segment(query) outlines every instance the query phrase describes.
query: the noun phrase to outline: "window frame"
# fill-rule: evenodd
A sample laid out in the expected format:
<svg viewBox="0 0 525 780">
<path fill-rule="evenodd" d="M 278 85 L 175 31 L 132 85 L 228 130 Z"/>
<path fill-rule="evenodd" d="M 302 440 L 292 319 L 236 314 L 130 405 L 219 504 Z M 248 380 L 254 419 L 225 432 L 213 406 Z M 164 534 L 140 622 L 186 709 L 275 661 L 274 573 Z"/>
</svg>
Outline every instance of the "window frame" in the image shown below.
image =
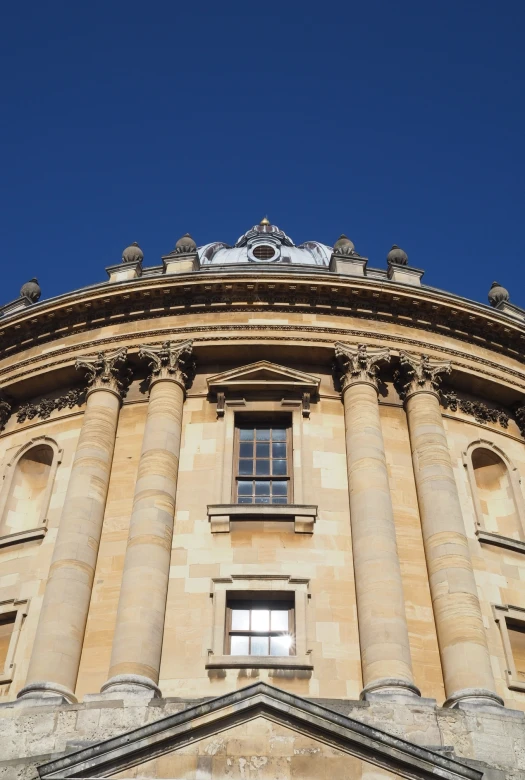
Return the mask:
<svg viewBox="0 0 525 780">
<path fill-rule="evenodd" d="M 247 506 L 280 506 L 292 504 L 294 500 L 293 457 L 293 420 L 289 413 L 283 412 L 270 415 L 266 413 L 244 415 L 238 412 L 234 418 L 233 466 L 232 473 L 231 502 L 236 505 Z M 273 477 L 273 475 L 265 476 L 249 476 L 240 474 L 240 429 L 251 425 L 255 428 L 259 425 L 279 429 L 284 428 L 286 432 L 286 475 Z M 286 502 L 282 503 L 245 502 L 241 503 L 238 500 L 238 484 L 240 480 L 250 481 L 270 481 L 287 481 L 287 491 Z M 254 465 L 257 460 L 254 453 Z M 283 425 L 277 423 L 282 419 Z M 271 463 L 273 458 L 269 458 Z"/>
<path fill-rule="evenodd" d="M 12 599 L 6 601 L 0 602 L 0 616 L 8 615 L 11 613 L 16 613 L 13 627 L 6 655 L 4 666 L 0 668 L 0 685 L 12 683 L 14 678 L 16 669 L 15 660 L 16 651 L 23 624 L 28 612 L 29 604 L 29 599 L 22 600 Z"/>
<path fill-rule="evenodd" d="M 213 607 L 213 621 L 211 643 L 206 664 L 207 669 L 271 668 L 309 671 L 313 670 L 312 651 L 308 649 L 307 626 L 307 607 L 310 596 L 308 579 L 281 575 L 231 575 L 233 576 L 212 579 L 211 595 Z M 294 605 L 294 622 L 295 654 L 284 656 L 233 656 L 227 653 L 228 623 L 227 608 L 228 600 L 234 600 L 240 595 L 244 599 L 247 593 L 252 600 L 258 600 L 262 594 L 267 597 L 268 592 L 275 594 L 285 594 Z"/>
<path fill-rule="evenodd" d="M 506 663 L 505 675 L 508 689 L 516 691 L 525 692 L 525 681 L 518 680 L 518 674 L 512 650 L 512 646 L 508 630 L 508 621 L 515 624 L 519 624 L 525 631 L 525 608 L 522 608 L 510 605 L 493 605 L 493 612 L 495 621 L 499 626 L 504 652 Z"/>
<path fill-rule="evenodd" d="M 288 634 L 295 637 L 295 600 L 293 596 L 285 592 L 275 593 L 256 593 L 248 591 L 236 593 L 228 592 L 226 599 L 226 625 L 224 654 L 236 657 L 231 651 L 231 640 L 233 636 L 248 636 L 251 644 L 252 637 L 264 636 L 269 638 L 281 635 L 283 631 L 272 631 L 270 627 L 269 631 L 256 631 L 251 629 L 241 630 L 232 629 L 232 603 L 240 604 L 244 603 L 248 606 L 244 607 L 251 612 L 256 608 L 257 603 L 261 609 L 277 610 L 279 604 L 286 604 L 282 611 L 288 611 Z M 296 645 L 294 641 L 287 656 L 272 656 L 275 657 L 290 657 L 296 655 Z M 251 657 L 262 657 L 247 653 Z M 243 607 L 235 607 L 238 609 Z"/>
</svg>

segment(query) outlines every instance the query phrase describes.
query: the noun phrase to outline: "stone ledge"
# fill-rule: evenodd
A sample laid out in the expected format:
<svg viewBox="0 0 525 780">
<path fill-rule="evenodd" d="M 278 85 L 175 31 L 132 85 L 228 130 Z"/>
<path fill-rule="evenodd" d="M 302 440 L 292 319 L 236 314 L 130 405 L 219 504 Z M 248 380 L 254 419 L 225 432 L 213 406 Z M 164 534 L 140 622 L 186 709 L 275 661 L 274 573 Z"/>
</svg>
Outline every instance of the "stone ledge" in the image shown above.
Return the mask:
<svg viewBox="0 0 525 780">
<path fill-rule="evenodd" d="M 313 665 L 310 656 L 252 656 L 210 655 L 206 664 L 207 669 L 270 668 L 274 668 L 284 670 L 313 670 Z"/>
<path fill-rule="evenodd" d="M 280 504 L 223 504 L 219 505 L 208 505 L 207 511 L 212 533 L 229 533 L 231 521 L 293 521 L 295 533 L 313 533 L 313 526 L 316 521 L 318 507 L 312 505 Z"/>
<path fill-rule="evenodd" d="M 476 533 L 477 538 L 481 543 L 490 544 L 517 552 L 525 554 L 525 542 L 520 541 L 512 538 L 489 532 L 482 530 L 478 530 Z"/>
<path fill-rule="evenodd" d="M 47 532 L 47 528 L 44 526 L 41 527 L 2 536 L 0 536 L 0 548 L 34 540 L 43 539 Z"/>
</svg>

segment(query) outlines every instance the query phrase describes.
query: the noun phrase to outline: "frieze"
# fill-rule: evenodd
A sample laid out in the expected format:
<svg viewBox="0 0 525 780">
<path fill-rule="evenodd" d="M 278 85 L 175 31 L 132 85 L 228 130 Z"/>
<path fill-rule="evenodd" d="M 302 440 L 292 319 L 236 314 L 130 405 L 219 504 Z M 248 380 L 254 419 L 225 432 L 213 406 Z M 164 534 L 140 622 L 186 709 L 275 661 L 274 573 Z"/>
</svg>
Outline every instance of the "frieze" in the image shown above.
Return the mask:
<svg viewBox="0 0 525 780">
<path fill-rule="evenodd" d="M 465 399 L 459 397 L 454 390 L 440 390 L 440 402 L 445 409 L 455 412 L 459 410 L 473 417 L 477 422 L 484 423 L 498 423 L 507 430 L 510 418 L 510 414 L 500 408 L 495 408 L 487 406 L 484 402 Z M 523 422 L 525 423 L 525 414 Z M 523 435 L 523 430 L 520 428 Z"/>
<path fill-rule="evenodd" d="M 75 388 L 56 398 L 52 399 L 43 399 L 37 403 L 27 402 L 20 405 L 17 411 L 16 416 L 18 422 L 22 423 L 28 420 L 32 420 L 37 417 L 41 419 L 48 419 L 53 411 L 67 408 L 72 409 L 77 406 L 81 406 L 84 402 L 86 397 L 86 390 L 82 388 Z"/>
</svg>

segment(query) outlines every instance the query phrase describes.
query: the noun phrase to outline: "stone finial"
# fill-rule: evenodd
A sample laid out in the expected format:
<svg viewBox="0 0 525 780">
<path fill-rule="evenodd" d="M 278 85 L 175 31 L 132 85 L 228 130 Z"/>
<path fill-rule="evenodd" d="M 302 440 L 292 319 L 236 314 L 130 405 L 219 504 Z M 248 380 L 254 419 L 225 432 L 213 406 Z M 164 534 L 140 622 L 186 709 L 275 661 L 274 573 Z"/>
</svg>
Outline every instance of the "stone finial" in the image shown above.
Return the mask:
<svg viewBox="0 0 525 780">
<path fill-rule="evenodd" d="M 28 298 L 32 303 L 36 303 L 40 299 L 41 295 L 41 289 L 36 278 L 34 278 L 24 284 L 23 285 L 20 291 L 20 296 Z"/>
<path fill-rule="evenodd" d="M 398 246 L 394 244 L 390 250 L 387 255 L 387 262 L 389 266 L 391 265 L 404 266 L 408 264 L 408 256 L 406 252 Z"/>
<path fill-rule="evenodd" d="M 495 280 L 492 284 L 488 294 L 488 298 L 489 302 L 492 307 L 497 307 L 498 304 L 502 302 L 508 302 L 510 299 L 509 291 L 497 282 Z"/>
<path fill-rule="evenodd" d="M 339 239 L 335 243 L 333 248 L 334 254 L 346 256 L 350 255 L 355 254 L 355 247 L 353 243 L 346 235 L 342 234 Z"/>
<path fill-rule="evenodd" d="M 140 359 L 150 359 L 149 367 L 151 371 L 151 383 L 157 379 L 171 379 L 186 387 L 192 377 L 196 363 L 193 358 L 193 340 L 187 340 L 182 342 L 165 341 L 160 345 L 145 345 L 140 347 L 138 355 Z"/>
<path fill-rule="evenodd" d="M 400 358 L 401 370 L 395 373 L 395 386 L 402 400 L 416 392 L 429 392 L 437 394 L 442 379 L 441 374 L 451 374 L 452 367 L 449 361 L 439 361 L 430 359 L 428 355 L 414 355 L 401 351 Z"/>
<path fill-rule="evenodd" d="M 378 382 L 379 362 L 390 362 L 390 350 L 386 348 L 369 348 L 365 345 L 361 344 L 355 348 L 337 341 L 335 345 L 335 354 L 337 366 L 343 392 L 350 384 L 367 383 L 377 388 Z"/>
<path fill-rule="evenodd" d="M 82 358 L 78 358 L 75 365 L 76 369 L 84 368 L 87 372 L 86 379 L 90 390 L 99 389 L 106 389 L 117 393 L 122 396 L 125 392 L 131 378 L 131 372 L 129 368 L 124 374 L 121 369 L 126 362 L 127 358 L 127 348 L 123 347 L 113 352 L 100 352 L 95 356 Z"/>
<path fill-rule="evenodd" d="M 175 252 L 179 254 L 185 254 L 192 253 L 196 252 L 197 246 L 195 242 L 189 233 L 187 233 L 179 239 L 176 243 L 175 248 Z"/>
<path fill-rule="evenodd" d="M 122 258 L 122 262 L 126 263 L 131 262 L 142 262 L 144 257 L 143 252 L 136 241 L 131 244 L 123 250 Z"/>
</svg>

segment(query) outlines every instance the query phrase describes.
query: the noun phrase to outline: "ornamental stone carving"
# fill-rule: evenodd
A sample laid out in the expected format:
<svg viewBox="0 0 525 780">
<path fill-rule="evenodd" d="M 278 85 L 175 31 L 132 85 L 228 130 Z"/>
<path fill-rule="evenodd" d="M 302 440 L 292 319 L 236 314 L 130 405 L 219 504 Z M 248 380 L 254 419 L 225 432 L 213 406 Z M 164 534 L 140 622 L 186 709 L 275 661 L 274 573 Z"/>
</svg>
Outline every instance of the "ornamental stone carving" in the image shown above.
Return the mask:
<svg viewBox="0 0 525 780">
<path fill-rule="evenodd" d="M 60 396 L 54 399 L 43 399 L 37 403 L 28 402 L 20 405 L 16 415 L 18 423 L 21 423 L 38 417 L 42 419 L 48 419 L 53 411 L 67 408 L 71 409 L 82 404 L 85 401 L 86 393 L 85 389 L 75 388 Z"/>
<path fill-rule="evenodd" d="M 429 392 L 437 394 L 442 380 L 442 374 L 449 374 L 452 369 L 450 362 L 433 360 L 427 355 L 414 355 L 401 351 L 399 356 L 401 369 L 394 373 L 394 383 L 401 400 L 417 392 Z"/>
<path fill-rule="evenodd" d="M 333 248 L 334 254 L 342 256 L 350 256 L 355 254 L 355 247 L 353 243 L 346 235 L 342 234 L 339 239 L 335 243 Z"/>
<path fill-rule="evenodd" d="M 194 253 L 197 249 L 196 243 L 189 233 L 187 233 L 183 236 L 177 240 L 175 247 L 175 253 L 180 254 Z"/>
<path fill-rule="evenodd" d="M 4 430 L 6 424 L 11 414 L 12 407 L 11 403 L 4 398 L 0 399 L 0 431 Z"/>
<path fill-rule="evenodd" d="M 181 342 L 166 341 L 159 345 L 145 345 L 140 347 L 138 355 L 142 359 L 150 359 L 149 367 L 151 372 L 150 377 L 151 382 L 161 379 L 170 379 L 179 383 L 185 388 L 189 385 L 194 374 L 195 368 L 195 362 L 193 358 L 193 340 L 188 340 Z"/>
<path fill-rule="evenodd" d="M 441 402 L 445 409 L 449 409 L 453 412 L 459 410 L 474 417 L 476 421 L 481 423 L 486 422 L 499 423 L 504 429 L 508 428 L 509 419 L 509 415 L 506 411 L 496 408 L 492 408 L 480 401 L 475 401 L 459 398 L 454 390 L 444 392 L 440 392 L 440 398 Z"/>
<path fill-rule="evenodd" d="M 381 362 L 390 362 L 390 350 L 386 348 L 369 348 L 365 345 L 361 344 L 354 348 L 337 341 L 335 345 L 336 368 L 343 393 L 350 384 L 363 383 L 372 384 L 377 390 L 378 384 L 378 374 Z"/>
<path fill-rule="evenodd" d="M 132 244 L 127 247 L 123 250 L 122 259 L 122 263 L 140 263 L 143 261 L 144 255 L 142 250 L 137 242 L 133 242 Z"/>
<path fill-rule="evenodd" d="M 33 303 L 37 303 L 41 296 L 41 289 L 36 278 L 32 278 L 32 279 L 25 283 L 23 285 L 20 291 L 20 296 L 27 298 Z"/>
<path fill-rule="evenodd" d="M 113 352 L 99 352 L 96 356 L 77 359 L 75 366 L 78 369 L 84 368 L 87 372 L 86 378 L 88 386 L 88 393 L 93 390 L 106 389 L 116 393 L 122 397 L 126 392 L 130 382 L 132 374 L 131 369 L 123 369 L 127 359 L 127 348 L 123 347 Z"/>
</svg>

